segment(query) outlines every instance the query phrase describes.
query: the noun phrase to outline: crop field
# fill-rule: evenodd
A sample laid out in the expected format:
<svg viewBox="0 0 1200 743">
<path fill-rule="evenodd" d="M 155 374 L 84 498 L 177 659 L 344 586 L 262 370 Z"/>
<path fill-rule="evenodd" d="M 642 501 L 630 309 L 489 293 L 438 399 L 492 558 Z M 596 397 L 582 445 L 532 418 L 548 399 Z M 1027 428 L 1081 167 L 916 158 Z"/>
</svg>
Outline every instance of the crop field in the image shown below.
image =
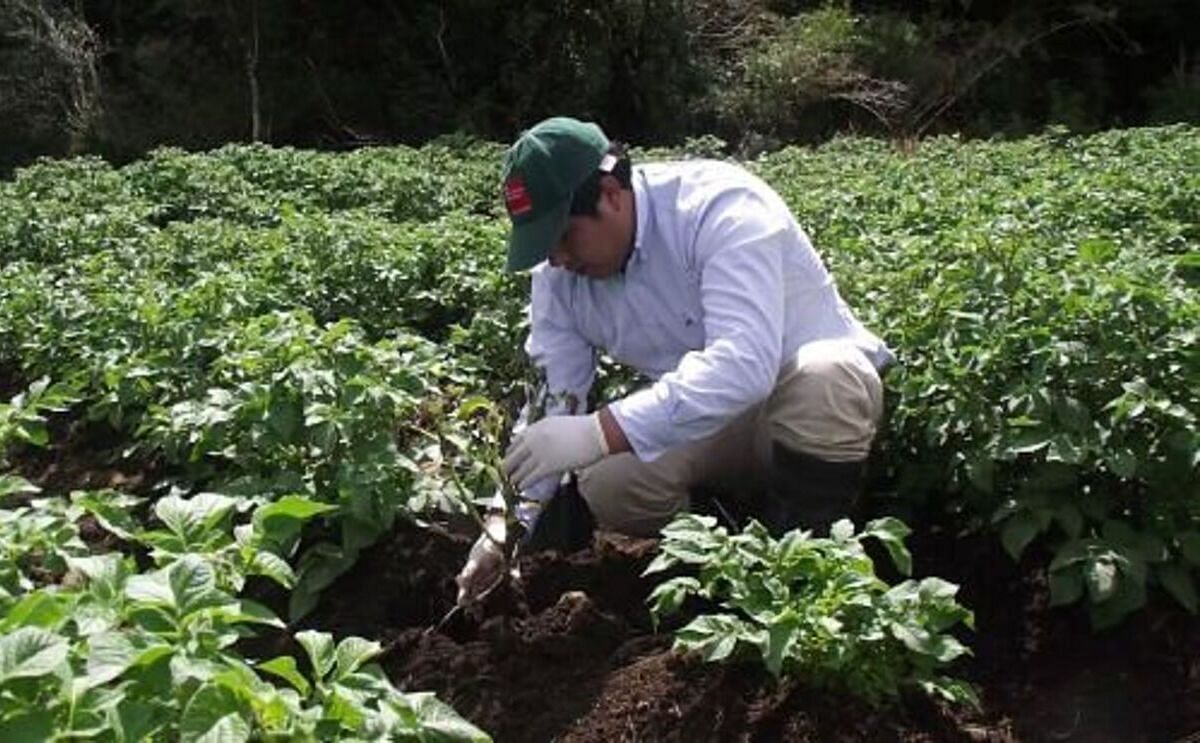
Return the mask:
<svg viewBox="0 0 1200 743">
<path fill-rule="evenodd" d="M 827 539 L 797 532 L 775 541 L 754 525 L 740 531 L 707 515 L 682 516 L 653 541 L 601 533 L 587 550 L 521 556 L 519 577 L 471 607 L 455 610 L 455 576 L 477 531 L 477 513 L 497 487 L 497 456 L 529 375 L 523 354 L 529 279 L 503 272 L 506 223 L 498 193 L 499 145 L 446 139 L 421 147 L 322 153 L 239 145 L 199 154 L 165 148 L 118 169 L 96 158 L 39 162 L 0 184 L 0 709 L 0 740 L 731 740 L 1177 740 L 1200 728 L 1200 129 L 1181 126 L 995 142 L 931 139 L 904 153 L 879 140 L 840 139 L 817 149 L 786 148 L 745 163 L 784 195 L 861 319 L 896 349 L 900 363 L 886 374 L 887 423 L 873 451 L 865 523 L 842 522 Z M 623 393 L 639 380 L 606 362 L 594 394 L 599 401 Z M 637 159 L 702 156 L 713 144 L 701 138 L 678 150 L 634 151 Z"/>
</svg>

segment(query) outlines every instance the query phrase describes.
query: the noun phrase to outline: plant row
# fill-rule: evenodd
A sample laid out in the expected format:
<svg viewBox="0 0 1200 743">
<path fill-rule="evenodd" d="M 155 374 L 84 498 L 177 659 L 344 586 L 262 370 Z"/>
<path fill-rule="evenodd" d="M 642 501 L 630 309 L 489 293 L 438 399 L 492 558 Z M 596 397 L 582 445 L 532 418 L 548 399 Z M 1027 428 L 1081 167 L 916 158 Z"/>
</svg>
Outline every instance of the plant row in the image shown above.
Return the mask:
<svg viewBox="0 0 1200 743">
<path fill-rule="evenodd" d="M 428 693 L 399 692 L 372 660 L 384 651 L 378 643 L 353 636 L 336 641 L 327 633 L 311 630 L 285 635 L 304 653 L 252 660 L 242 645 L 260 630 L 285 634 L 288 626 L 267 607 L 242 595 L 248 577 L 257 576 L 294 589 L 298 577 L 288 563 L 299 547 L 304 524 L 337 508 L 294 493 L 274 500 L 203 492 L 185 497 L 173 493 L 149 503 L 118 491 L 75 491 L 68 497 L 36 497 L 38 489 L 17 475 L 0 476 L 0 496 L 18 504 L 0 509 L 0 693 L 0 736 L 7 740 L 89 739 L 110 741 L 156 739 L 191 741 L 224 740 L 437 739 L 488 740 L 486 736 Z M 72 402 L 71 390 L 41 382 L 0 409 L 0 454 L 14 441 L 45 442 L 45 414 Z M 122 544 L 122 551 L 109 551 L 84 539 L 79 525 L 89 519 Z"/>
</svg>

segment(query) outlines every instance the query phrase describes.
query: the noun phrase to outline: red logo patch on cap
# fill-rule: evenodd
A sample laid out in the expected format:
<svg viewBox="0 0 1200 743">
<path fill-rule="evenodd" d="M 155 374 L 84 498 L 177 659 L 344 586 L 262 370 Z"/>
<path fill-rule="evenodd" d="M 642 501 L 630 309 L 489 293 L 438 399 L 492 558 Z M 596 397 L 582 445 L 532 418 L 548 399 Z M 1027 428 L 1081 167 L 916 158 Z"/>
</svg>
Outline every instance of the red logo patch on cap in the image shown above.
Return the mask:
<svg viewBox="0 0 1200 743">
<path fill-rule="evenodd" d="M 522 178 L 515 177 L 508 180 L 504 186 L 504 197 L 509 215 L 515 217 L 530 212 L 533 208 L 532 202 Z"/>
</svg>

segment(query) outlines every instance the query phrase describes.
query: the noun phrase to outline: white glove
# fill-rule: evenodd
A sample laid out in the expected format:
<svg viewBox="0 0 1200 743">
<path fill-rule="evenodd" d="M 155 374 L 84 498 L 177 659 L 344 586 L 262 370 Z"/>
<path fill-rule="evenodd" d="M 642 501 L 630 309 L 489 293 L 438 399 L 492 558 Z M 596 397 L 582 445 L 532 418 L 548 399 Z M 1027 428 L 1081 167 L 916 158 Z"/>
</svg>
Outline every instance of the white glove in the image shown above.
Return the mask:
<svg viewBox="0 0 1200 743">
<path fill-rule="evenodd" d="M 503 516 L 494 514 L 488 517 L 485 526 L 486 533 L 482 533 L 470 550 L 467 561 L 456 579 L 458 587 L 457 603 L 461 605 L 474 600 L 497 582 L 504 563 L 502 546 L 505 542 L 507 527 Z"/>
<path fill-rule="evenodd" d="M 597 414 L 552 416 L 534 423 L 515 435 L 506 454 L 504 468 L 513 485 L 520 490 L 547 476 L 586 467 L 600 460 L 610 452 Z"/>
</svg>

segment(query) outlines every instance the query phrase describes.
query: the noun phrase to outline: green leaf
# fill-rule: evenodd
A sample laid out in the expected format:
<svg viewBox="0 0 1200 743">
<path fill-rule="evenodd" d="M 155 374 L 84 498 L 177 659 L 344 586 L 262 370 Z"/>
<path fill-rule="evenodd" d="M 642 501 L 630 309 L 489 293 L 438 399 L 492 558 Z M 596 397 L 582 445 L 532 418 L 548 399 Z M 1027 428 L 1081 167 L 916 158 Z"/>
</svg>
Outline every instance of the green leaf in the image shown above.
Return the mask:
<svg viewBox="0 0 1200 743">
<path fill-rule="evenodd" d="M 1195 614 L 1200 606 L 1200 598 L 1198 598 L 1195 582 L 1190 572 L 1187 568 L 1176 563 L 1166 563 L 1156 567 L 1157 576 L 1164 587 L 1176 600 L 1190 612 Z"/>
<path fill-rule="evenodd" d="M 297 495 L 286 495 L 278 500 L 258 508 L 255 512 L 253 517 L 256 522 L 265 524 L 273 519 L 305 521 L 315 516 L 337 510 L 337 506 L 314 501 L 305 496 Z"/>
<path fill-rule="evenodd" d="M 1023 510 L 1016 513 L 1006 521 L 1001 531 L 1001 541 L 1006 551 L 1015 561 L 1019 561 L 1025 549 L 1040 531 L 1038 520 L 1034 514 L 1027 510 Z"/>
<path fill-rule="evenodd" d="M 127 698 L 119 705 L 113 723 L 118 733 L 122 736 L 119 740 L 130 741 L 140 741 L 154 739 L 154 733 L 166 724 L 167 714 L 161 705 L 146 699 L 131 699 Z"/>
<path fill-rule="evenodd" d="M 942 676 L 938 676 L 931 679 L 925 679 L 920 682 L 921 688 L 928 694 L 942 698 L 954 704 L 968 704 L 977 709 L 981 709 L 981 704 L 977 693 L 973 686 L 967 682 Z"/>
<path fill-rule="evenodd" d="M 184 616 L 200 609 L 228 602 L 228 597 L 217 590 L 215 573 L 211 565 L 196 555 L 187 555 L 166 568 L 169 583 L 175 605 Z"/>
<path fill-rule="evenodd" d="M 1083 529 L 1083 517 L 1079 509 L 1072 504 L 1068 503 L 1061 506 L 1055 511 L 1054 517 L 1069 538 L 1074 539 L 1079 537 Z"/>
<path fill-rule="evenodd" d="M 273 395 L 266 416 L 266 425 L 279 442 L 290 443 L 294 442 L 303 422 L 303 414 L 300 406 L 293 400 L 288 399 Z"/>
<path fill-rule="evenodd" d="M 18 427 L 16 432 L 18 437 L 28 443 L 38 447 L 43 448 L 49 443 L 49 434 L 45 420 L 40 419 L 27 419 Z"/>
<path fill-rule="evenodd" d="M 712 554 L 711 545 L 678 537 L 661 542 L 659 547 L 662 552 L 671 556 L 675 561 L 691 565 L 702 565 L 708 562 Z"/>
<path fill-rule="evenodd" d="M 306 651 L 313 669 L 314 679 L 319 683 L 325 680 L 332 670 L 335 662 L 335 651 L 332 636 L 328 633 L 311 630 L 307 630 L 296 634 L 296 639 Z"/>
<path fill-rule="evenodd" d="M 141 526 L 132 511 L 143 499 L 113 490 L 71 492 L 70 498 L 72 503 L 79 506 L 94 517 L 105 530 L 124 540 L 133 541 L 141 530 Z"/>
<path fill-rule="evenodd" d="M 282 548 L 290 548 L 291 541 L 297 537 L 305 523 L 316 516 L 337 511 L 337 506 L 317 502 L 300 495 L 288 495 L 274 502 L 257 508 L 252 517 L 255 532 L 259 533 L 268 544 L 277 545 Z"/>
<path fill-rule="evenodd" d="M 290 565 L 284 559 L 269 551 L 263 550 L 255 550 L 247 570 L 252 574 L 266 576 L 285 588 L 291 588 L 295 583 L 296 577 Z"/>
<path fill-rule="evenodd" d="M 678 610 L 687 596 L 699 592 L 701 586 L 700 581 L 687 575 L 673 578 L 658 585 L 647 598 L 647 602 L 651 604 L 650 611 L 655 621 Z"/>
<path fill-rule="evenodd" d="M 734 651 L 745 630 L 742 621 L 731 615 L 702 615 L 679 630 L 676 634 L 676 646 L 684 649 L 697 651 L 705 662 L 717 662 L 727 659 Z"/>
<path fill-rule="evenodd" d="M 494 405 L 487 397 L 481 396 L 474 396 L 465 400 L 457 409 L 455 415 L 460 420 L 466 420 L 475 415 L 478 411 L 483 411 L 489 413 L 494 409 Z"/>
<path fill-rule="evenodd" d="M 238 698 L 232 690 L 223 685 L 209 682 L 200 687 L 187 703 L 180 721 L 180 740 L 184 743 L 241 743 L 250 739 L 251 726 L 242 715 Z"/>
<path fill-rule="evenodd" d="M 860 536 L 865 537 L 874 537 L 879 539 L 889 554 L 895 567 L 905 576 L 911 575 L 912 567 L 912 557 L 904 541 L 911 533 L 911 529 L 902 521 L 892 516 L 873 520 L 867 524 Z"/>
<path fill-rule="evenodd" d="M 74 709 L 71 721 L 72 733 L 79 736 L 95 736 L 111 730 L 110 714 L 127 696 L 127 688 L 125 684 L 119 685 L 91 687 L 84 678 L 74 678 L 68 692 Z"/>
<path fill-rule="evenodd" d="M 155 514 L 167 527 L 188 546 L 202 539 L 215 528 L 238 503 L 235 499 L 215 493 L 200 493 L 186 500 L 175 496 L 166 496 L 155 503 Z"/>
<path fill-rule="evenodd" d="M 230 624 L 258 624 L 283 629 L 287 627 L 271 609 L 255 601 L 248 599 L 235 599 L 215 610 L 214 615 L 222 618 Z"/>
<path fill-rule="evenodd" d="M 643 577 L 667 570 L 679 562 L 669 553 L 659 552 L 642 573 Z"/>
<path fill-rule="evenodd" d="M 793 652 L 799 641 L 801 630 L 800 618 L 793 611 L 786 611 L 773 622 L 769 624 L 766 630 L 765 646 L 763 650 L 764 661 L 768 671 L 774 676 L 778 678 L 782 672 L 784 662 Z"/>
<path fill-rule="evenodd" d="M 1055 399 L 1055 414 L 1061 424 L 1069 430 L 1075 433 L 1087 433 L 1091 427 L 1091 417 L 1087 407 L 1077 399 L 1069 396 L 1062 396 Z"/>
<path fill-rule="evenodd" d="M 125 596 L 131 601 L 165 605 L 173 609 L 176 608 L 175 599 L 165 569 L 133 576 L 127 581 L 125 588 Z"/>
<path fill-rule="evenodd" d="M 836 541 L 847 541 L 853 537 L 854 533 L 854 525 L 852 521 L 848 519 L 840 519 L 830 527 L 830 537 Z"/>
<path fill-rule="evenodd" d="M 994 493 L 995 479 L 995 463 L 990 457 L 982 456 L 973 459 L 966 465 L 966 471 L 969 481 L 983 493 L 990 494 Z"/>
<path fill-rule="evenodd" d="M 1087 447 L 1076 438 L 1064 433 L 1060 433 L 1053 436 L 1046 456 L 1047 462 L 1060 462 L 1078 465 L 1086 461 L 1088 453 Z"/>
<path fill-rule="evenodd" d="M 1135 551 L 1140 550 L 1142 543 L 1141 537 L 1131 524 L 1122 519 L 1107 519 L 1101 526 L 1101 532 L 1104 539 L 1109 542 L 1127 550 Z"/>
<path fill-rule="evenodd" d="M 88 641 L 89 652 L 87 661 L 86 682 L 89 688 L 106 683 L 120 676 L 133 664 L 139 653 L 127 635 L 119 632 L 103 632 L 91 636 Z"/>
<path fill-rule="evenodd" d="M 70 616 L 75 602 L 73 598 L 57 592 L 53 593 L 46 590 L 38 590 L 22 597 L 8 609 L 0 623 L 0 631 L 7 632 L 22 626 L 38 627 L 48 630 L 57 630 Z"/>
<path fill-rule="evenodd" d="M 917 584 L 919 597 L 925 602 L 931 601 L 936 602 L 953 600 L 957 594 L 960 587 L 956 584 L 937 577 L 928 577 L 923 579 Z"/>
<path fill-rule="evenodd" d="M 1049 446 L 1052 440 L 1053 433 L 1043 428 L 1022 429 L 1013 439 L 1006 449 L 1006 453 L 1010 455 L 1032 454 Z"/>
<path fill-rule="evenodd" d="M 1032 466 L 1025 490 L 1034 497 L 1040 496 L 1048 492 L 1066 490 L 1075 491 L 1077 487 L 1080 469 L 1075 465 L 1057 461 L 1046 461 Z"/>
<path fill-rule="evenodd" d="M 0 474 L 0 498 L 16 495 L 36 494 L 42 490 L 21 476 L 9 473 Z"/>
<path fill-rule="evenodd" d="M 40 709 L 16 714 L 0 721 L 0 740 L 18 742 L 37 742 L 54 740 L 55 719 L 53 714 L 49 711 Z"/>
<path fill-rule="evenodd" d="M 1136 455 L 1132 450 L 1127 447 L 1121 447 L 1111 452 L 1107 455 L 1105 460 L 1109 468 L 1112 472 L 1120 477 L 1127 478 L 1132 478 L 1136 473 L 1138 465 L 1138 460 Z"/>
<path fill-rule="evenodd" d="M 1114 626 L 1120 622 L 1131 613 L 1145 605 L 1146 599 L 1146 593 L 1145 586 L 1133 580 L 1125 580 L 1120 582 L 1120 587 L 1109 600 L 1098 603 L 1094 603 L 1089 606 L 1089 612 L 1094 626 L 1098 629 L 1103 629 Z"/>
<path fill-rule="evenodd" d="M 712 533 L 717 524 L 717 520 L 713 517 L 694 514 L 687 512 L 681 512 L 660 531 L 664 538 L 689 538 L 695 540 L 711 541 L 713 538 Z"/>
<path fill-rule="evenodd" d="M 36 627 L 22 627 L 0 638 L 0 685 L 17 678 L 32 678 L 46 675 L 55 671 L 59 665 L 65 662 L 69 651 L 69 645 L 66 639 L 49 631 Z"/>
<path fill-rule="evenodd" d="M 289 597 L 289 619 L 293 624 L 303 617 L 317 605 L 321 591 L 354 565 L 358 552 L 344 550 L 339 546 L 326 542 L 320 542 L 309 548 L 300 558 L 297 581 Z"/>
<path fill-rule="evenodd" d="M 74 623 L 78 633 L 82 637 L 86 637 L 115 628 L 121 624 L 122 620 L 121 612 L 118 608 L 120 601 L 119 597 L 108 603 L 86 601 L 76 604 L 70 618 Z"/>
<path fill-rule="evenodd" d="M 1090 561 L 1085 565 L 1083 573 L 1090 598 L 1093 603 L 1100 603 L 1113 597 L 1120 583 L 1120 576 L 1117 566 L 1112 559 L 1102 557 Z"/>
<path fill-rule="evenodd" d="M 109 553 L 82 557 L 66 557 L 68 568 L 79 572 L 88 579 L 89 589 L 94 595 L 106 598 L 118 596 L 125 583 L 127 572 L 124 556 L 119 553 Z"/>
<path fill-rule="evenodd" d="M 415 717 L 416 728 L 411 735 L 415 738 L 431 737 L 431 739 L 451 741 L 467 741 L 471 743 L 488 743 L 492 740 L 486 733 L 462 718 L 448 705 L 438 700 L 434 694 L 429 692 L 395 694 L 389 700 L 390 704 L 401 707 Z"/>
<path fill-rule="evenodd" d="M 1081 240 L 1078 250 L 1079 256 L 1082 261 L 1095 264 L 1104 264 L 1109 263 L 1116 259 L 1119 254 L 1119 248 L 1111 239 L 1096 237 Z"/>
<path fill-rule="evenodd" d="M 1176 536 L 1179 546 L 1180 553 L 1188 564 L 1194 567 L 1200 567 L 1200 532 L 1196 531 L 1179 532 Z"/>
<path fill-rule="evenodd" d="M 354 636 L 343 639 L 337 646 L 335 657 L 336 672 L 334 676 L 334 681 L 339 681 L 353 673 L 362 665 L 378 655 L 383 650 L 379 643 Z"/>
<path fill-rule="evenodd" d="M 1103 521 L 1111 516 L 1111 512 L 1115 509 L 1113 498 L 1108 492 L 1092 490 L 1079 499 L 1077 503 L 1082 513 L 1089 519 L 1093 521 Z"/>
<path fill-rule="evenodd" d="M 1074 603 L 1083 596 L 1084 588 L 1083 576 L 1078 568 L 1072 566 L 1050 572 L 1049 577 L 1049 585 L 1051 597 L 1051 606 L 1062 606 Z"/>
<path fill-rule="evenodd" d="M 288 682 L 304 697 L 308 697 L 311 687 L 309 683 L 300 672 L 294 658 L 290 656 L 279 656 L 256 666 L 259 670 L 267 672 Z"/>
</svg>

